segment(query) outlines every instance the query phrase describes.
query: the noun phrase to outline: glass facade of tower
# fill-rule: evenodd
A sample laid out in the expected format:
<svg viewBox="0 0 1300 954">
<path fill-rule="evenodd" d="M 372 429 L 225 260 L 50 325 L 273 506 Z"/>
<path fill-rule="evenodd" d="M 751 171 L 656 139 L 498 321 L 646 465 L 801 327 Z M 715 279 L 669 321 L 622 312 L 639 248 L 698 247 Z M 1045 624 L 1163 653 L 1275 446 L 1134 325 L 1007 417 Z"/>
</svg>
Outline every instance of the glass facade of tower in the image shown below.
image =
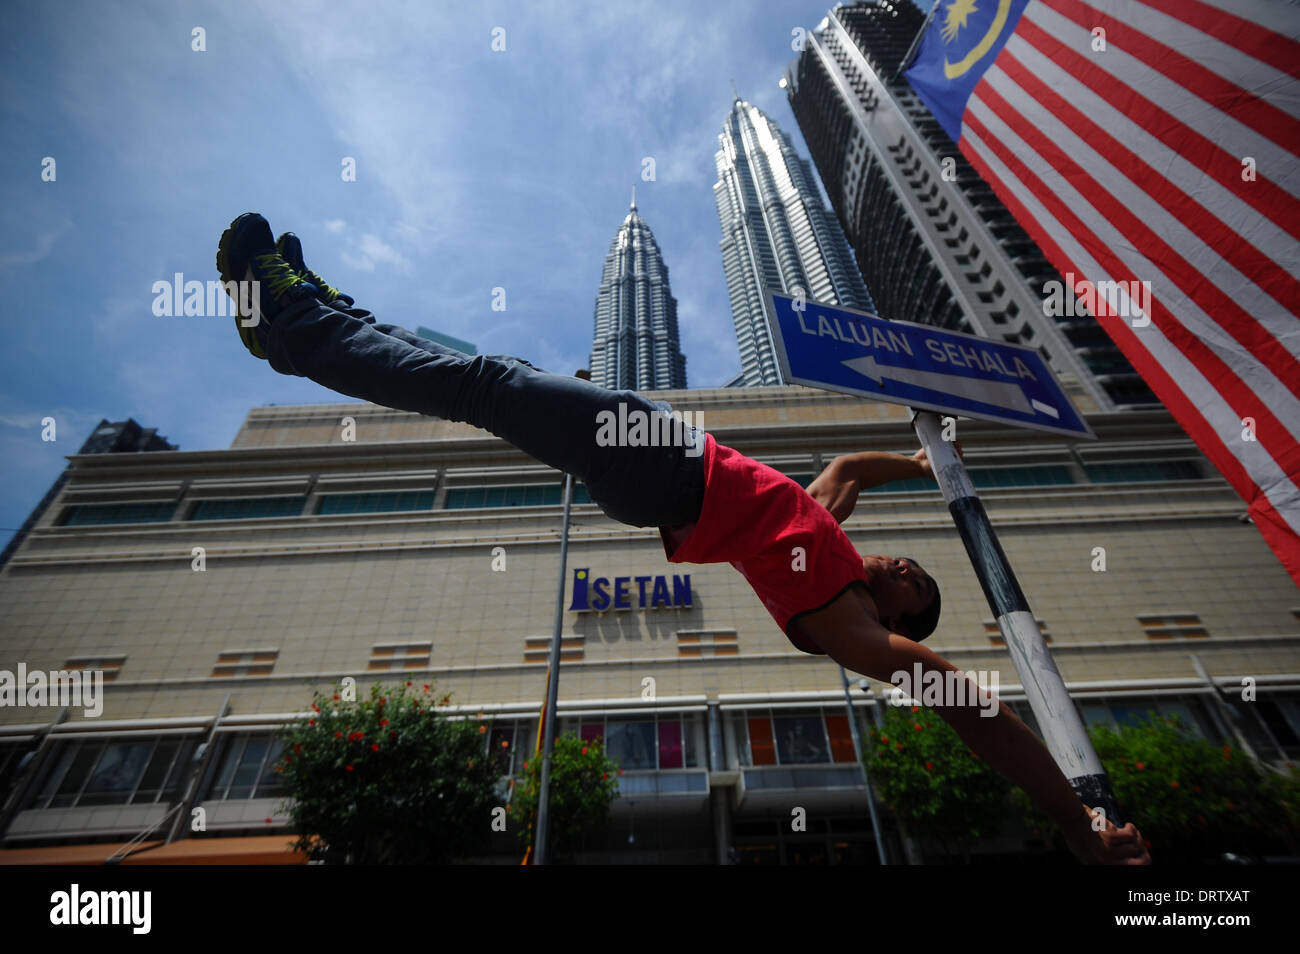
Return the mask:
<svg viewBox="0 0 1300 954">
<path fill-rule="evenodd" d="M 733 103 L 719 139 L 719 150 L 715 156 L 718 178 L 714 191 L 722 232 L 721 251 L 742 365 L 740 381 L 745 387 L 783 384 L 762 305 L 763 289 L 774 288 L 792 294 L 801 287 L 809 299 L 873 312 L 873 303 L 839 224 L 821 200 L 808 161 L 798 156 L 789 137 L 758 108 L 738 98 Z"/>
<path fill-rule="evenodd" d="M 882 316 L 972 333 L 1038 348 L 1059 376 L 1076 379 L 1102 410 L 1157 404 L 1154 396 L 1099 325 L 1089 317 L 1049 317 L 1043 306 L 1043 284 L 1062 278 L 945 133 L 898 71 L 926 16 L 911 0 L 875 0 L 834 8 L 814 31 L 785 79 L 789 101 L 833 207 Z"/>
<path fill-rule="evenodd" d="M 605 261 L 594 313 L 594 334 L 590 365 L 592 382 L 608 388 L 641 391 L 686 388 L 685 358 L 680 351 L 676 302 L 669 285 L 668 270 L 651 230 L 639 215 L 634 201 L 611 243 Z"/>
</svg>

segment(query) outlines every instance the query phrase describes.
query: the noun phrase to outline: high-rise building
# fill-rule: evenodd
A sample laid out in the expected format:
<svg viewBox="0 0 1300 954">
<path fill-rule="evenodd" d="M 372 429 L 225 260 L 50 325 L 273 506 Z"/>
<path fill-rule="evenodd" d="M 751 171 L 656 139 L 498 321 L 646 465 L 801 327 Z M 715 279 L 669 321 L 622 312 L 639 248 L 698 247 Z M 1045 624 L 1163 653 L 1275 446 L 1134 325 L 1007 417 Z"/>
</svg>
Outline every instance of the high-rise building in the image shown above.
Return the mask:
<svg viewBox="0 0 1300 954">
<path fill-rule="evenodd" d="M 1062 278 L 967 161 L 898 71 L 926 16 L 911 0 L 871 0 L 833 9 L 807 37 L 805 48 L 783 78 L 789 101 L 836 215 L 851 243 L 864 278 L 882 317 L 936 325 L 1038 348 L 1061 379 L 1077 381 L 1103 411 L 1155 404 L 1157 400 L 1108 336 L 1081 305 L 1063 315 L 1049 314 L 1043 285 Z"/>
<path fill-rule="evenodd" d="M 763 111 L 736 96 L 719 137 L 719 150 L 715 155 L 718 177 L 714 190 L 722 232 L 721 250 L 742 365 L 739 383 L 745 386 L 779 385 L 783 382 L 761 301 L 765 287 L 793 294 L 801 287 L 810 300 L 873 311 L 872 302 L 841 228 L 820 198 L 809 162 L 797 154 L 789 137 Z"/>
<path fill-rule="evenodd" d="M 142 428 L 133 418 L 113 423 L 103 419 L 82 445 L 78 455 L 175 450 L 179 448 L 158 434 L 156 428 Z M 69 471 L 66 467 L 28 517 L 0 553 L 0 569 L 4 566 L 34 526 L 41 520 L 49 505 L 59 494 L 67 480 Z M 69 511 L 70 515 L 76 511 L 75 507 Z M 123 504 L 127 509 L 133 505 Z"/>
<path fill-rule="evenodd" d="M 447 334 L 438 332 L 423 326 L 418 326 L 415 334 L 468 355 L 477 355 L 477 349 L 474 344 Z"/>
<path fill-rule="evenodd" d="M 676 301 L 671 292 L 667 269 L 652 231 L 638 213 L 634 193 L 629 210 L 612 241 L 605 262 L 594 311 L 594 334 L 590 367 L 592 382 L 608 388 L 644 391 L 686 387 L 685 358 L 680 351 Z"/>
</svg>

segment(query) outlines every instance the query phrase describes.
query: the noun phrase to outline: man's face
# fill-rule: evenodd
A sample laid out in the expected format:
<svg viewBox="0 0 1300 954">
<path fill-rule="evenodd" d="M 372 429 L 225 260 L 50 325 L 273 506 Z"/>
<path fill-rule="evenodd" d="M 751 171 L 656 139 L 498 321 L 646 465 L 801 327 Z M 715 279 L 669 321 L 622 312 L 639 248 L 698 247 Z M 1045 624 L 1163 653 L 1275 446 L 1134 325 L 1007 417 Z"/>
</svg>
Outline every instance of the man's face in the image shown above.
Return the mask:
<svg viewBox="0 0 1300 954">
<path fill-rule="evenodd" d="M 928 607 L 938 588 L 933 579 L 914 561 L 909 558 L 897 558 L 880 555 L 863 556 L 863 563 L 873 598 L 881 615 L 881 621 L 907 614 L 919 613 Z"/>
</svg>

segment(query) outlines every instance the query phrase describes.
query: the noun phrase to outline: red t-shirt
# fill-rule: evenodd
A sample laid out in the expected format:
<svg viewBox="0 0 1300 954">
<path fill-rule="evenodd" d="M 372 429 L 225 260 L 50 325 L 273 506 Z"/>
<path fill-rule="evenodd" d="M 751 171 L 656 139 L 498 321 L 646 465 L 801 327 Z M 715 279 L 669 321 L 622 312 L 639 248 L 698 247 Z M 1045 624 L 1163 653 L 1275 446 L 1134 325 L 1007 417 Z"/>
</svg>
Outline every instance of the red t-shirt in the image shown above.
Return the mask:
<svg viewBox="0 0 1300 954">
<path fill-rule="evenodd" d="M 867 585 L 862 559 L 832 515 L 792 479 L 717 442 L 707 433 L 703 462 L 706 486 L 701 512 L 697 522 L 677 529 L 659 528 L 667 557 L 672 563 L 731 563 L 746 579 L 792 644 L 805 653 L 824 654 L 801 630 L 795 617 L 827 606 L 853 584 Z"/>
</svg>

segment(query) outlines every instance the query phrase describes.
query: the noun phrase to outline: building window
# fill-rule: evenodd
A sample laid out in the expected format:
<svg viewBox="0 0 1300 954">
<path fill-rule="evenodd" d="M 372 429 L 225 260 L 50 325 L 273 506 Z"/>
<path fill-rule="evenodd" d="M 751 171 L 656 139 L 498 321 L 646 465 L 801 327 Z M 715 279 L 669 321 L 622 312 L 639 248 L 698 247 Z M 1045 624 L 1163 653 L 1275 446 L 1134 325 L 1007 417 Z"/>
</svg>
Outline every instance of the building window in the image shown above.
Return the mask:
<svg viewBox="0 0 1300 954">
<path fill-rule="evenodd" d="M 321 496 L 315 513 L 320 515 L 366 513 L 401 512 L 431 510 L 433 506 L 434 491 L 427 491 L 330 494 Z"/>
<path fill-rule="evenodd" d="M 371 671 L 382 671 L 424 669 L 429 667 L 432 645 L 430 641 L 410 643 L 390 644 L 377 644 L 373 646 L 367 669 Z"/>
<path fill-rule="evenodd" d="M 787 713 L 778 711 L 771 714 L 749 713 L 744 721 L 748 734 L 748 762 L 742 746 L 742 764 L 755 766 L 778 765 L 852 763 L 857 761 L 847 714 L 821 712 Z"/>
<path fill-rule="evenodd" d="M 71 740 L 61 746 L 48 762 L 49 768 L 29 804 L 32 809 L 62 808 L 171 802 L 176 800 L 195 745 L 194 740 L 163 737 L 112 741 L 90 740 Z"/>
<path fill-rule="evenodd" d="M 278 649 L 252 649 L 250 650 L 228 651 L 221 652 L 211 674 L 214 677 L 261 676 L 270 675 L 278 656 Z"/>
<path fill-rule="evenodd" d="M 489 487 L 455 488 L 448 491 L 445 505 L 446 509 L 463 509 L 532 506 L 557 506 L 562 504 L 563 486 L 558 484 Z M 580 483 L 575 483 L 572 500 L 574 504 L 592 503 L 587 487 Z"/>
<path fill-rule="evenodd" d="M 1084 469 L 1089 480 L 1096 483 L 1153 481 L 1201 479 L 1201 473 L 1193 461 L 1154 461 L 1147 462 L 1088 464 Z"/>
<path fill-rule="evenodd" d="M 587 717 L 572 721 L 566 720 L 565 731 L 572 731 L 575 726 L 584 742 L 600 739 L 609 758 L 625 770 L 666 770 L 703 767 L 702 723 L 696 714 L 676 715 L 667 714 L 663 716 L 627 717 Z"/>
<path fill-rule="evenodd" d="M 284 789 L 274 768 L 283 751 L 284 740 L 269 734 L 233 735 L 226 741 L 214 783 L 207 797 L 216 800 L 229 800 L 274 797 L 284 795 Z"/>
<path fill-rule="evenodd" d="M 58 525 L 63 526 L 77 526 L 158 522 L 169 522 L 177 507 L 175 500 L 167 502 L 147 503 L 92 504 L 70 506 L 66 508 Z"/>
<path fill-rule="evenodd" d="M 296 516 L 301 516 L 306 497 L 289 497 L 242 498 L 217 500 L 200 500 L 189 514 L 188 520 L 206 520 L 239 519 Z"/>
<path fill-rule="evenodd" d="M 1149 639 L 1160 640 L 1175 638 L 1208 638 L 1208 632 L 1197 614 L 1185 613 L 1173 614 L 1140 614 L 1137 618 Z"/>
<path fill-rule="evenodd" d="M 63 668 L 68 671 L 84 671 L 92 673 L 97 670 L 103 673 L 103 682 L 108 683 L 116 680 L 127 658 L 124 654 L 114 656 L 85 656 L 68 658 Z"/>
<path fill-rule="evenodd" d="M 1035 465 L 1015 467 L 972 467 L 969 472 L 972 483 L 979 489 L 990 488 L 1065 485 L 1072 484 L 1073 480 L 1069 470 L 1064 465 Z"/>
</svg>

